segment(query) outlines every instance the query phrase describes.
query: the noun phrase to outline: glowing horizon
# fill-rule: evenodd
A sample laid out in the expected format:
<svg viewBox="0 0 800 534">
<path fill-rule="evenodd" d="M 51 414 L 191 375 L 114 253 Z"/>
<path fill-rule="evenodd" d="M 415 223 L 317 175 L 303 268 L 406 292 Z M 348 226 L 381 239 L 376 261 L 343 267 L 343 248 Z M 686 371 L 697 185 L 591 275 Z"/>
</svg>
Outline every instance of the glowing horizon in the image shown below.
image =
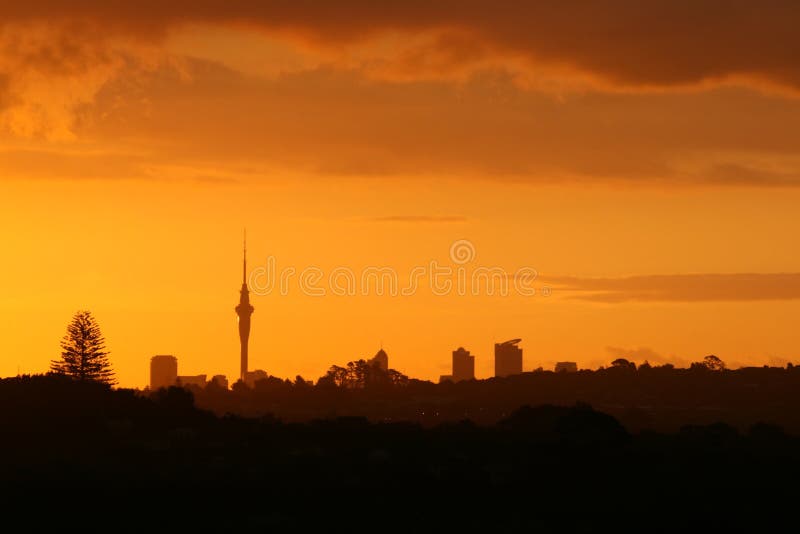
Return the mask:
<svg viewBox="0 0 800 534">
<path fill-rule="evenodd" d="M 133 5 L 37 0 L 20 5 L 0 4 L 0 213 L 4 254 L 0 307 L 7 356 L 0 361 L 0 376 L 46 371 L 74 311 L 91 309 L 104 331 L 121 387 L 145 386 L 149 360 L 155 354 L 175 354 L 181 374 L 238 375 L 239 353 L 236 312 L 241 264 L 241 229 L 247 227 L 251 279 L 273 259 L 277 269 L 320 269 L 324 286 L 337 266 L 360 276 L 367 267 L 392 269 L 403 283 L 416 266 L 455 266 L 449 247 L 464 239 L 474 248 L 466 269 L 498 267 L 513 279 L 520 267 L 535 270 L 537 295 L 435 294 L 429 283 L 410 294 L 306 294 L 294 281 L 287 293 L 254 294 L 249 366 L 280 377 L 317 379 L 332 365 L 374 355 L 383 340 L 392 367 L 414 377 L 433 380 L 449 372 L 450 352 L 461 345 L 475 354 L 478 378 L 492 375 L 493 343 L 522 337 L 525 371 L 567 360 L 593 369 L 618 357 L 683 366 L 714 353 L 731 366 L 780 365 L 800 360 L 794 322 L 800 311 L 800 258 L 795 241 L 800 229 L 800 73 L 795 58 L 797 5 L 771 1 L 754 10 L 704 0 L 690 4 L 657 1 L 646 10 L 621 0 L 596 9 L 585 3 L 505 5 L 475 1 L 437 4 L 344 2 L 331 6 L 199 2 L 190 13 L 177 4 L 146 1 Z"/>
</svg>

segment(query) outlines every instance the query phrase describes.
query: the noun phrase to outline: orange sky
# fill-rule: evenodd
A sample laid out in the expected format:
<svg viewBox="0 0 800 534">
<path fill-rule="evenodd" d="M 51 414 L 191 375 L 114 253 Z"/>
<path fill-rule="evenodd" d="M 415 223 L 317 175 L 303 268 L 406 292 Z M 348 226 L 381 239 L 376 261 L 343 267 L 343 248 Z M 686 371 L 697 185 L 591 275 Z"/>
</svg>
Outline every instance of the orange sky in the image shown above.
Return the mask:
<svg viewBox="0 0 800 534">
<path fill-rule="evenodd" d="M 404 281 L 415 266 L 451 265 L 450 245 L 465 238 L 478 254 L 463 268 L 499 267 L 511 273 L 524 266 L 538 270 L 537 296 L 435 295 L 426 286 L 409 296 L 309 296 L 293 285 L 286 294 L 255 295 L 250 365 L 280 376 L 318 378 L 329 365 L 372 355 L 383 341 L 393 368 L 429 380 L 448 372 L 449 352 L 461 344 L 477 355 L 477 375 L 492 374 L 492 343 L 521 336 L 526 370 L 572 359 L 584 367 L 603 365 L 617 357 L 684 364 L 714 352 L 732 365 L 782 364 L 800 358 L 795 324 L 800 308 L 800 216 L 800 71 L 795 60 L 800 38 L 787 21 L 798 20 L 800 9 L 788 1 L 759 2 L 758 9 L 718 1 L 655 2 L 649 12 L 628 1 L 604 2 L 602 10 L 566 2 L 499 8 L 497 3 L 339 3 L 336 11 L 303 4 L 195 1 L 191 12 L 179 2 L 140 2 L 136 11 L 102 2 L 0 2 L 0 227 L 4 254 L 0 270 L 0 334 L 5 342 L 0 375 L 45 371 L 73 312 L 90 308 L 101 322 L 122 386 L 145 386 L 151 354 L 176 354 L 182 374 L 238 374 L 238 341 L 236 327 L 242 228 L 247 226 L 252 269 L 274 257 L 279 268 L 318 269 L 392 267 Z"/>
</svg>

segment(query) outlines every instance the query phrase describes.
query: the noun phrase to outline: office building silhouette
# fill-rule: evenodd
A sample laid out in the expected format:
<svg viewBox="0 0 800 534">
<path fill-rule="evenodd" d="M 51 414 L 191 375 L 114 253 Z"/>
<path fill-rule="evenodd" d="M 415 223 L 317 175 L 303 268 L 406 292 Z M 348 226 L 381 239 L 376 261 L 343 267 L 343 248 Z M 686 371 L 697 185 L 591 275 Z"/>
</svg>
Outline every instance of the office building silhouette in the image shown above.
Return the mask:
<svg viewBox="0 0 800 534">
<path fill-rule="evenodd" d="M 177 358 L 171 355 L 156 355 L 151 358 L 150 367 L 150 389 L 154 391 L 163 388 L 167 388 L 176 384 L 178 369 Z"/>
<path fill-rule="evenodd" d="M 475 370 L 475 357 L 462 347 L 459 347 L 458 349 L 452 352 L 452 381 L 457 382 L 467 380 L 473 380 L 475 377 L 474 368 Z"/>
<path fill-rule="evenodd" d="M 235 309 L 238 317 L 238 326 L 240 341 L 240 377 L 243 381 L 248 372 L 248 349 L 251 321 L 251 316 L 254 311 L 254 307 L 250 304 L 249 297 L 249 291 L 247 283 L 246 235 L 245 235 L 243 254 L 243 273 L 242 284 L 240 292 L 240 301 L 238 305 Z"/>
<path fill-rule="evenodd" d="M 500 343 L 495 343 L 495 377 L 504 377 L 522 373 L 523 362 L 522 349 L 517 346 L 521 339 L 515 339 Z"/>
</svg>

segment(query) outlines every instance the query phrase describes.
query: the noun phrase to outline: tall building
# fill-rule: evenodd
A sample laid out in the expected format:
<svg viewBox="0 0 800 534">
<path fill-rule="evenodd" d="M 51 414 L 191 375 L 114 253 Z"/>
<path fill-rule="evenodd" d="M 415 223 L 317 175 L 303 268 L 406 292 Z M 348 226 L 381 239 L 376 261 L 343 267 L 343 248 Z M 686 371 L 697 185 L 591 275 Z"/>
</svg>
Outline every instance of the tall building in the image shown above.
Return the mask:
<svg viewBox="0 0 800 534">
<path fill-rule="evenodd" d="M 167 388 L 176 384 L 178 369 L 177 359 L 171 355 L 156 355 L 151 358 L 150 369 L 150 389 L 154 391 L 163 388 Z"/>
<path fill-rule="evenodd" d="M 389 369 L 388 357 L 387 353 L 381 348 L 370 361 L 378 365 L 381 369 L 385 371 Z"/>
<path fill-rule="evenodd" d="M 248 371 L 248 349 L 251 321 L 251 316 L 254 311 L 254 307 L 250 304 L 249 297 L 249 290 L 247 284 L 246 235 L 245 234 L 243 261 L 243 280 L 240 292 L 240 301 L 235 310 L 238 316 L 238 325 L 241 350 L 240 349 L 241 365 L 240 377 L 243 381 Z"/>
<path fill-rule="evenodd" d="M 522 349 L 517 346 L 521 339 L 515 339 L 500 343 L 495 343 L 495 377 L 503 377 L 522 373 L 523 362 L 522 361 Z"/>
<path fill-rule="evenodd" d="M 455 382 L 466 380 L 473 380 L 475 377 L 474 371 L 475 367 L 475 357 L 462 347 L 459 347 L 457 350 L 452 352 L 452 380 Z"/>
</svg>

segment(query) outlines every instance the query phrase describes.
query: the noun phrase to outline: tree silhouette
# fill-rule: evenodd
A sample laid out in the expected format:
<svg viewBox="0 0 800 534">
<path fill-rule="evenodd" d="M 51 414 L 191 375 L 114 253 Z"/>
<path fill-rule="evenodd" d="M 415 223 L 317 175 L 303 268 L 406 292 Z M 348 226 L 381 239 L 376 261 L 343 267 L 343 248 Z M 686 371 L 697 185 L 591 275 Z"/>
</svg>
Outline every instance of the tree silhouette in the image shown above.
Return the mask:
<svg viewBox="0 0 800 534">
<path fill-rule="evenodd" d="M 622 369 L 635 371 L 636 367 L 635 363 L 631 362 L 626 359 L 622 358 L 618 358 L 611 363 L 612 367 L 618 369 Z"/>
<path fill-rule="evenodd" d="M 720 371 L 725 369 L 725 363 L 721 359 L 714 355 L 709 355 L 704 358 L 703 363 L 708 370 L 716 371 Z"/>
<path fill-rule="evenodd" d="M 702 362 L 695 362 L 691 364 L 690 369 L 694 370 L 707 371 L 723 371 L 726 367 L 725 363 L 721 359 L 714 355 L 709 355 L 704 358 Z"/>
<path fill-rule="evenodd" d="M 61 360 L 51 360 L 51 371 L 56 374 L 63 375 L 82 381 L 93 381 L 113 385 L 116 381 L 108 357 L 108 352 L 99 326 L 90 311 L 79 311 L 74 316 L 67 328 L 67 332 L 61 343 Z"/>
<path fill-rule="evenodd" d="M 409 381 L 408 377 L 393 369 L 384 370 L 375 362 L 361 359 L 356 361 L 351 361 L 344 367 L 333 365 L 326 374 L 318 380 L 318 385 L 327 386 L 334 386 L 347 389 L 384 388 L 407 385 Z"/>
</svg>

